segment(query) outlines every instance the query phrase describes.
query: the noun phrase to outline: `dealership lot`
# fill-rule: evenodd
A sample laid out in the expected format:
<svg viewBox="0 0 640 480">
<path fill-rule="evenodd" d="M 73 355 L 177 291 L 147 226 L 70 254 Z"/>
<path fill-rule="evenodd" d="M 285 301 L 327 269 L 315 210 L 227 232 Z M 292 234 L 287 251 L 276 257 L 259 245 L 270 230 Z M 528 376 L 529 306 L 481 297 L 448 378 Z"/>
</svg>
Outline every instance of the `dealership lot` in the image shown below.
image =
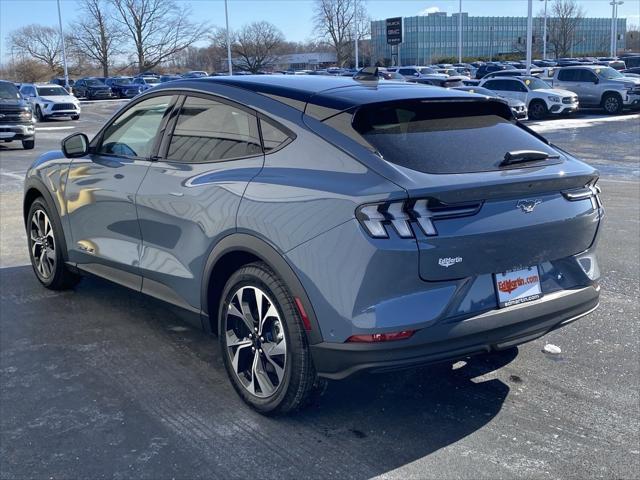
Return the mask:
<svg viewBox="0 0 640 480">
<path fill-rule="evenodd" d="M 599 251 L 603 280 L 600 310 L 574 324 L 498 357 L 398 373 L 360 376 L 341 383 L 331 383 L 320 400 L 299 414 L 283 418 L 264 418 L 245 407 L 228 383 L 216 341 L 186 326 L 177 313 L 159 302 L 96 279 L 85 279 L 74 292 L 51 292 L 39 286 L 28 263 L 21 217 L 21 181 L 31 161 L 42 151 L 58 148 L 60 138 L 73 132 L 95 133 L 122 101 L 85 103 L 80 121 L 55 121 L 38 125 L 36 151 L 26 152 L 11 144 L 0 144 L 0 284 L 0 478 L 44 477 L 237 478 L 369 478 L 380 474 L 386 478 L 582 478 L 587 477 L 630 478 L 640 469 L 638 393 L 638 317 L 640 230 L 639 154 L 640 116 L 633 113 L 611 118 L 595 111 L 529 125 L 565 149 L 599 167 L 607 216 Z M 562 348 L 561 356 L 547 356 L 540 351 L 549 342 Z"/>
</svg>

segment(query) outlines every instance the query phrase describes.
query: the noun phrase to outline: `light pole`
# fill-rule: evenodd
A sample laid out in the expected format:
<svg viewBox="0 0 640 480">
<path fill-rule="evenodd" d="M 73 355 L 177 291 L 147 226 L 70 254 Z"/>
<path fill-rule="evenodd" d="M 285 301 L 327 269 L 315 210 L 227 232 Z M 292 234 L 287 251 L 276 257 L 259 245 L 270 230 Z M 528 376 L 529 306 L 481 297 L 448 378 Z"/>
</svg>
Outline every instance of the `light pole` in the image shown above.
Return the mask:
<svg viewBox="0 0 640 480">
<path fill-rule="evenodd" d="M 462 0 L 459 0 L 459 7 L 458 28 L 458 62 L 462 64 Z"/>
<path fill-rule="evenodd" d="M 230 37 L 229 26 L 228 13 L 227 0 L 223 3 L 225 4 L 225 9 L 226 31 L 227 54 L 228 68 L 229 75 L 232 75 L 232 65 L 231 52 Z"/>
<path fill-rule="evenodd" d="M 612 57 L 616 56 L 617 50 L 617 7 L 625 2 L 618 0 L 613 0 L 608 4 L 612 5 L 612 13 L 611 36 L 611 55 Z"/>
<path fill-rule="evenodd" d="M 59 28 L 60 38 L 62 49 L 62 57 L 64 70 L 65 86 L 66 89 L 69 90 L 69 85 L 67 64 L 65 43 L 63 33 L 61 15 L 60 0 L 57 0 L 57 5 L 59 21 Z"/>
<path fill-rule="evenodd" d="M 530 75 L 532 56 L 532 50 L 533 32 L 532 1 L 534 0 L 528 0 L 528 7 L 527 30 L 527 36 L 526 59 L 526 63 L 527 75 Z"/>
<path fill-rule="evenodd" d="M 539 0 L 544 2 L 544 9 L 543 30 L 543 59 L 544 61 L 547 57 L 547 1 L 549 0 Z"/>
<path fill-rule="evenodd" d="M 359 61 L 358 40 L 358 33 L 357 8 L 357 4 L 356 2 L 354 13 L 354 19 L 355 41 L 355 69 L 357 70 L 359 67 Z"/>
</svg>

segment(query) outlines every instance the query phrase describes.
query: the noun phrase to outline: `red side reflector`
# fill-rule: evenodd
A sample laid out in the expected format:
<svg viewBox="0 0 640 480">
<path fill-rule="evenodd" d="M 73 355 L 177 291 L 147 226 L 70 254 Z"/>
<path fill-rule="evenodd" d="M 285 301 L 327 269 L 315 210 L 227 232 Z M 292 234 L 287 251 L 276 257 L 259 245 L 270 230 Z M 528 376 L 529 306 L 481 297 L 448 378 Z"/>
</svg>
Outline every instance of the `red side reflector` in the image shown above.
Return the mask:
<svg viewBox="0 0 640 480">
<path fill-rule="evenodd" d="M 311 324 L 303 305 L 300 299 L 296 297 L 294 298 L 295 302 L 300 315 L 304 325 L 305 330 L 310 331 L 311 331 Z"/>
<path fill-rule="evenodd" d="M 405 331 L 385 333 L 368 334 L 360 335 L 354 335 L 348 338 L 345 342 L 356 343 L 368 343 L 381 342 L 401 340 L 410 338 L 415 332 L 415 330 L 405 330 Z"/>
</svg>

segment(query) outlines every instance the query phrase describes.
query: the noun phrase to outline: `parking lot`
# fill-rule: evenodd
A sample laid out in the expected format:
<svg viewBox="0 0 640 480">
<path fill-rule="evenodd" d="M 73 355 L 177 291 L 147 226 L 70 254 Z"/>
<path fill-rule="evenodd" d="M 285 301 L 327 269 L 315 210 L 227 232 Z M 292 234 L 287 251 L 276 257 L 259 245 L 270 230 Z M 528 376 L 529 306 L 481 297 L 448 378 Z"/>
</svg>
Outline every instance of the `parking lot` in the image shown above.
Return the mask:
<svg viewBox="0 0 640 480">
<path fill-rule="evenodd" d="M 594 313 L 543 338 L 497 356 L 402 372 L 361 376 L 333 383 L 305 411 L 286 417 L 264 418 L 244 405 L 228 382 L 216 340 L 186 326 L 178 312 L 157 301 L 95 278 L 85 278 L 74 291 L 54 292 L 41 288 L 30 268 L 22 220 L 22 181 L 29 164 L 43 151 L 59 148 L 59 140 L 73 132 L 95 133 L 122 101 L 84 102 L 80 121 L 60 120 L 37 124 L 36 150 L 22 151 L 17 143 L 0 144 L 0 477 L 4 479 L 33 478 L 357 478 L 576 478 L 636 478 L 640 467 L 640 436 L 638 330 L 640 283 L 640 115 L 631 113 L 612 117 L 593 111 L 527 124 L 564 149 L 598 167 L 607 215 L 599 247 L 602 292 L 600 308 Z M 546 356 L 541 350 L 548 342 L 563 349 L 559 356 Z"/>
</svg>

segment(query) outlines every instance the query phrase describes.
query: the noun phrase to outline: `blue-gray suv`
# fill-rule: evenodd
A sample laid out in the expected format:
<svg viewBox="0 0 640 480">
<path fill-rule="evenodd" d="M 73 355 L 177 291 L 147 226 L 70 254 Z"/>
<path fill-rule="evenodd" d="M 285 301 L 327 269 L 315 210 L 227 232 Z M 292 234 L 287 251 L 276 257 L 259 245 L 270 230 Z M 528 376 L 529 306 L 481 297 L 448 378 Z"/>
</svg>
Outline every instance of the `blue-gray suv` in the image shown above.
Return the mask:
<svg viewBox="0 0 640 480">
<path fill-rule="evenodd" d="M 533 340 L 596 309 L 599 296 L 599 268 L 593 251 L 603 215 L 596 171 L 517 122 L 507 104 L 499 99 L 435 87 L 341 77 L 272 75 L 186 79 L 159 86 L 139 96 L 114 115 L 91 141 L 83 134 L 70 135 L 62 143 L 62 150 L 43 154 L 30 168 L 25 184 L 24 217 L 35 276 L 48 289 L 70 288 L 87 272 L 185 308 L 197 326 L 217 335 L 231 383 L 247 404 L 264 413 L 289 411 L 300 406 L 325 379 L 343 379 L 359 371 L 382 371 L 453 360 L 504 349 Z"/>
</svg>

